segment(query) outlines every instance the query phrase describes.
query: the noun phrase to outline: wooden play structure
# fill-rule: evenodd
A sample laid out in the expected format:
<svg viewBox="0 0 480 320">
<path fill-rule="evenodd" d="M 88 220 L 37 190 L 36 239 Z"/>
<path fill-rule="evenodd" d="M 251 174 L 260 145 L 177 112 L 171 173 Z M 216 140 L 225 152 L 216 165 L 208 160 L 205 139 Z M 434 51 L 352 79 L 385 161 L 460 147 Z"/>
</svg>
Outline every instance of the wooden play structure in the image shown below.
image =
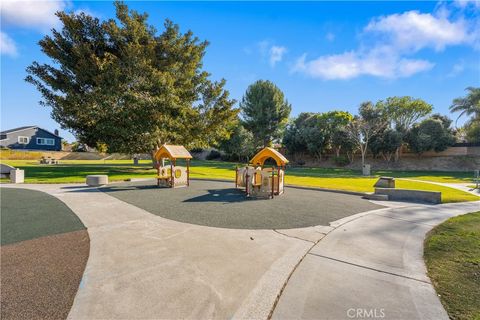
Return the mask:
<svg viewBox="0 0 480 320">
<path fill-rule="evenodd" d="M 272 148 L 266 147 L 259 152 L 251 159 L 250 164 L 244 167 L 236 167 L 235 188 L 245 188 L 246 195 L 255 197 L 272 198 L 276 195 L 281 195 L 284 191 L 284 184 L 285 166 L 289 161 L 278 151 Z M 271 167 L 265 167 L 265 161 L 272 158 L 276 165 L 272 165 Z"/>
<path fill-rule="evenodd" d="M 164 144 L 156 153 L 154 157 L 157 162 L 157 185 L 159 186 L 175 188 L 189 186 L 190 179 L 189 174 L 191 155 L 183 146 L 169 145 Z M 186 160 L 186 166 L 180 166 L 176 164 L 179 159 Z M 165 166 L 165 160 L 168 160 L 169 164 Z"/>
</svg>

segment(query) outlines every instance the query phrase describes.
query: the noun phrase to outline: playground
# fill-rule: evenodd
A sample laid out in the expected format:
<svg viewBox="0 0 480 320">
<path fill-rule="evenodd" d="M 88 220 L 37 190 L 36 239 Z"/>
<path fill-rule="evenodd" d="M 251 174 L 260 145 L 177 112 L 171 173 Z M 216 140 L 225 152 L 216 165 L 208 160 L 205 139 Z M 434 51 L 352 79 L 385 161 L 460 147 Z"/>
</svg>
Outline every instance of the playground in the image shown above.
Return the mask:
<svg viewBox="0 0 480 320">
<path fill-rule="evenodd" d="M 414 318 L 418 315 L 434 314 L 444 319 L 444 311 L 426 277 L 420 252 L 424 234 L 435 224 L 451 216 L 473 211 L 478 202 L 434 206 L 407 202 L 368 201 L 363 193 L 286 185 L 288 159 L 274 149 L 264 148 L 246 164 L 214 169 L 236 178 L 222 181 L 210 171 L 200 179 L 191 172 L 196 168 L 188 151 L 183 146 L 163 145 L 155 155 L 156 167 L 147 169 L 141 178 L 109 183 L 106 172 L 88 172 L 85 184 L 23 184 L 21 189 L 14 183 L 2 187 L 2 269 L 13 276 L 2 277 L 2 284 L 14 299 L 2 299 L 2 318 L 26 309 L 30 318 L 96 318 L 299 318 L 298 312 L 312 318 L 336 302 L 339 294 L 355 306 L 363 302 L 348 283 L 376 292 L 377 281 L 387 296 L 401 294 L 393 301 L 373 294 L 367 304 L 380 303 L 395 318 Z M 427 185 L 437 191 L 450 190 L 457 192 L 453 198 L 441 191 L 445 202 L 479 199 L 467 189 L 443 183 L 412 181 L 416 185 Z M 395 284 L 396 278 L 404 274 L 416 279 L 407 287 Z M 343 305 L 327 311 L 328 318 L 340 318 L 345 312 Z M 426 308 L 418 310 L 411 305 L 420 296 L 426 301 Z M 65 298 L 42 294 L 54 285 Z M 378 178 L 368 177 L 364 182 L 372 185 Z M 90 184 L 92 177 L 103 179 L 97 184 Z M 416 261 L 404 261 L 404 257 L 415 257 Z M 393 178 L 385 177 L 379 180 L 393 182 Z M 349 179 L 350 186 L 360 177 Z M 359 274 L 358 266 L 366 266 Z M 466 200 L 457 195 L 470 196 Z M 410 306 L 404 310 L 398 306 Z"/>
<path fill-rule="evenodd" d="M 360 212 L 376 209 L 380 207 L 356 195 L 286 187 L 284 193 L 273 200 L 248 198 L 243 190 L 234 187 L 233 182 L 197 180 L 193 181 L 188 188 L 179 189 L 158 188 L 152 179 L 132 182 L 116 183 L 100 189 L 109 195 L 152 213 L 165 218 L 182 222 L 214 227 L 238 229 L 285 229 L 306 227 L 318 225 L 327 225 L 332 221 Z"/>
</svg>

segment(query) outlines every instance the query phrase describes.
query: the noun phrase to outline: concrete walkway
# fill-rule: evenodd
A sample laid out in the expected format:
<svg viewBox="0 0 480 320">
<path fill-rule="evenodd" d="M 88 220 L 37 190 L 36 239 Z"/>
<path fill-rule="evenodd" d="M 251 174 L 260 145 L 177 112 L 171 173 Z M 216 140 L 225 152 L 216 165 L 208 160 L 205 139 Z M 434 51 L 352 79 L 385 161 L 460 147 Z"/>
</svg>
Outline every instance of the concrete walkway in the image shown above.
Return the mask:
<svg viewBox="0 0 480 320">
<path fill-rule="evenodd" d="M 304 318 L 331 319 L 350 318 L 348 313 L 351 308 L 384 313 L 386 318 L 416 319 L 420 318 L 443 319 L 446 315 L 426 275 L 422 257 L 422 246 L 425 233 L 435 225 L 451 216 L 478 210 L 480 202 L 428 206 L 402 207 L 403 203 L 393 207 L 362 213 L 341 219 L 328 226 L 319 226 L 299 229 L 273 230 L 224 229 L 188 224 L 163 218 L 121 201 L 95 189 L 79 185 L 2 185 L 40 190 L 53 195 L 64 202 L 77 214 L 88 229 L 90 237 L 90 255 L 82 282 L 69 315 L 69 319 L 208 319 L 212 318 L 255 319 L 267 319 L 273 311 L 273 318 L 290 319 Z"/>
<path fill-rule="evenodd" d="M 393 208 L 368 214 L 339 226 L 312 248 L 293 273 L 273 313 L 273 319 L 341 319 L 364 318 L 404 319 L 449 319 L 446 314 L 427 276 L 423 260 L 423 241 L 426 233 L 436 225 L 450 217 L 479 210 L 480 202 L 471 202 L 445 205 Z"/>
<path fill-rule="evenodd" d="M 323 237 L 330 228 L 315 227 L 307 230 L 309 241 L 296 237 L 296 232 L 290 235 L 288 230 L 238 230 L 191 225 L 156 216 L 92 188 L 78 185 L 2 185 L 2 187 L 18 187 L 34 189 L 49 193 L 63 201 L 77 214 L 88 229 L 90 240 L 90 254 L 81 284 L 69 315 L 69 319 L 206 319 L 214 318 L 266 319 L 271 312 L 275 301 L 292 270 L 314 243 Z"/>
<path fill-rule="evenodd" d="M 434 184 L 438 185 L 452 188 L 466 192 L 467 192 L 480 197 L 480 189 L 474 189 L 469 186 L 474 186 L 475 184 L 474 182 L 468 183 L 448 183 L 436 182 L 428 181 L 428 183 Z M 402 178 L 402 180 L 406 180 L 418 182 L 426 182 L 426 181 L 414 179 L 410 179 Z"/>
</svg>

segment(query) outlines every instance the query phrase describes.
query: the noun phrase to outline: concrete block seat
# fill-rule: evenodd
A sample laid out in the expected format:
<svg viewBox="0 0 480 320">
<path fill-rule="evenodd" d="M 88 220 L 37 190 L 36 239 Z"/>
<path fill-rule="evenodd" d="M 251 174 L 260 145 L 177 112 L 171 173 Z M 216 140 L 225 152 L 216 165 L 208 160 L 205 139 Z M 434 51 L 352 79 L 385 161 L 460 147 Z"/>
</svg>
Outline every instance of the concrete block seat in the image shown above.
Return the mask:
<svg viewBox="0 0 480 320">
<path fill-rule="evenodd" d="M 380 188 L 376 187 L 375 192 L 376 195 L 384 195 L 388 196 L 388 200 L 397 201 L 407 201 L 428 203 L 435 204 L 441 204 L 441 192 L 431 191 L 416 190 L 406 189 L 384 188 Z"/>
<path fill-rule="evenodd" d="M 108 176 L 106 175 L 87 175 L 86 180 L 86 184 L 89 186 L 96 186 L 107 185 L 108 183 Z"/>
<path fill-rule="evenodd" d="M 11 170 L 15 170 L 16 168 L 6 164 L 1 163 L 3 164 L 0 164 L 0 177 L 3 178 L 9 178 L 10 176 L 10 172 Z"/>
</svg>

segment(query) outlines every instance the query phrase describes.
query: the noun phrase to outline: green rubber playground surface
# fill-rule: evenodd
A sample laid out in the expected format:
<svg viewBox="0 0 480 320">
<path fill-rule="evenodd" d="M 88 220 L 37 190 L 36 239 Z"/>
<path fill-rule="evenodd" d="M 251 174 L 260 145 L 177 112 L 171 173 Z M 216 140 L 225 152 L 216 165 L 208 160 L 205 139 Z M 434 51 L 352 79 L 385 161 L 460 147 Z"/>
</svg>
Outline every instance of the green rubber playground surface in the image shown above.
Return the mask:
<svg viewBox="0 0 480 320">
<path fill-rule="evenodd" d="M 43 192 L 32 190 L 16 188 L 0 188 L 1 212 L 1 245 L 12 244 L 20 241 L 29 240 L 45 236 L 86 229 L 78 217 L 62 202 L 54 197 Z"/>
<path fill-rule="evenodd" d="M 145 181 L 118 183 L 100 189 L 108 194 L 145 210 L 153 214 L 169 219 L 187 223 L 214 227 L 238 229 L 285 229 L 306 227 L 320 225 L 327 225 L 331 222 L 357 213 L 382 208 L 364 199 L 359 196 L 330 192 L 292 188 L 286 188 L 284 194 L 273 199 L 254 199 L 246 198 L 242 190 L 234 188 L 233 182 L 195 180 L 191 181 L 190 187 L 174 189 L 156 187 L 153 179 L 149 181 Z"/>
</svg>

